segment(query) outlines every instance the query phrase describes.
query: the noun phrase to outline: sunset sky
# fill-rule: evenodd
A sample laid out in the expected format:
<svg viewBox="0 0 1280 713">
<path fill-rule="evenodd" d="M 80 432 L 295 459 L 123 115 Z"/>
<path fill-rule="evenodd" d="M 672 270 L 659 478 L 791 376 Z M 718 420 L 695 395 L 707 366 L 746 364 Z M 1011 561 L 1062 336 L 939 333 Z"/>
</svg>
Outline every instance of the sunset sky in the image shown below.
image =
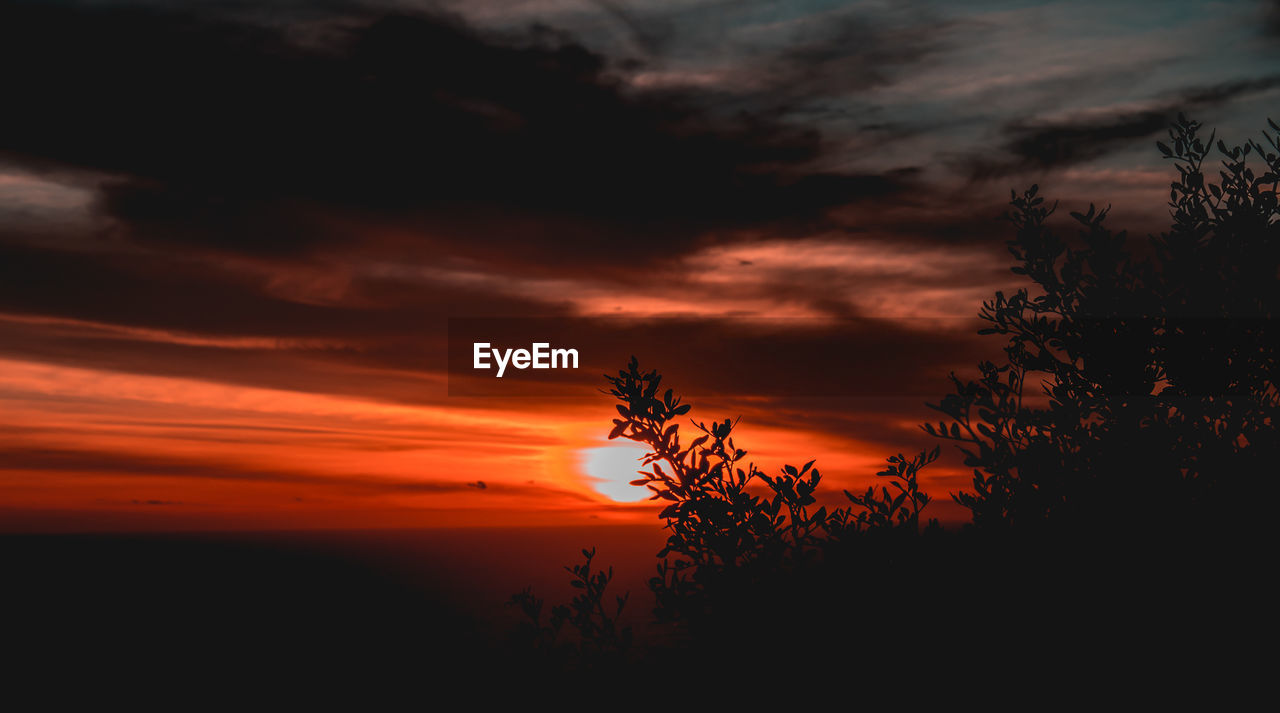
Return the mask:
<svg viewBox="0 0 1280 713">
<path fill-rule="evenodd" d="M 635 355 L 664 374 L 700 420 L 742 416 L 738 439 L 765 472 L 817 458 L 833 504 L 843 488 L 867 487 L 885 456 L 930 444 L 918 427 L 956 372 L 997 354 L 999 343 L 973 336 L 978 306 L 997 289 L 1015 290 L 1000 215 L 1011 191 L 1036 183 L 1067 209 L 1113 204 L 1112 223 L 1139 235 L 1162 229 L 1172 168 L 1153 147 L 1179 110 L 1239 143 L 1280 115 L 1280 4 L 1273 2 L 788 2 L 471 0 L 439 3 L 2 2 L 0 16 L 0 531 L 182 530 L 481 526 L 656 522 L 657 508 L 627 486 L 635 451 L 605 440 L 614 412 L 600 375 Z M 470 391 L 448 367 L 450 323 L 485 318 L 542 322 L 574 339 L 584 363 L 535 393 L 492 383 Z M 965 471 L 950 457 L 921 476 L 944 521 L 963 516 L 946 495 L 967 486 Z"/>
</svg>

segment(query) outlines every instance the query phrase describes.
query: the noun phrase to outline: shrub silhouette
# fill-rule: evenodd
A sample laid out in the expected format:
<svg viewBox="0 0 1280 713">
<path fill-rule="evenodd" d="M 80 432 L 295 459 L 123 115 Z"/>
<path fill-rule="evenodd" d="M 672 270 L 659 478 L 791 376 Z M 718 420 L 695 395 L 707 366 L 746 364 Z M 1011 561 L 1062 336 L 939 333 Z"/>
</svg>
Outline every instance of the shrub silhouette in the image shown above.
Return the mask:
<svg viewBox="0 0 1280 713">
<path fill-rule="evenodd" d="M 606 605 L 606 591 L 614 575 L 613 568 L 592 571 L 592 561 L 596 554 L 595 548 L 582 550 L 583 564 L 564 567 L 572 576 L 570 583 L 574 588 L 582 590 L 569 604 L 554 606 L 545 624 L 542 618 L 545 601 L 535 596 L 530 586 L 509 599 L 508 605 L 518 607 L 526 620 L 517 635 L 523 640 L 523 645 L 554 654 L 558 665 L 581 665 L 584 659 L 598 659 L 622 656 L 632 645 L 631 627 L 621 627 L 618 623 L 630 594 L 616 597 L 613 606 Z M 564 636 L 566 622 L 576 631 L 576 641 Z"/>
<path fill-rule="evenodd" d="M 676 420 L 692 411 L 653 371 L 642 372 L 634 356 L 626 369 L 605 377 L 619 413 L 609 434 L 649 446 L 637 481 L 666 505 L 659 515 L 670 533 L 651 581 L 656 618 L 717 644 L 717 654 L 769 653 L 830 644 L 831 634 L 772 637 L 752 620 L 762 606 L 798 625 L 821 617 L 828 627 L 876 644 L 870 656 L 917 655 L 929 625 L 919 614 L 941 583 L 958 611 L 951 635 L 1014 651 L 1037 642 L 1093 640 L 1122 630 L 1158 643 L 1169 633 L 1168 616 L 1180 616 L 1179 643 L 1166 652 L 1193 650 L 1222 628 L 1184 619 L 1186 610 L 1219 601 L 1215 583 L 1246 569 L 1249 526 L 1259 525 L 1264 486 L 1278 459 L 1275 310 L 1280 266 L 1277 136 L 1235 147 L 1199 138 L 1200 125 L 1181 116 L 1158 147 L 1179 173 L 1170 190 L 1173 227 L 1130 251 L 1126 234 L 1104 226 L 1109 209 L 1070 214 L 1082 229 L 1069 241 L 1046 225 L 1057 207 L 1047 205 L 1036 187 L 1011 196 L 1009 249 L 1031 286 L 982 304 L 983 333 L 1004 337 L 1003 360 L 980 362 L 976 380 L 952 376 L 954 391 L 930 406 L 949 419 L 921 426 L 929 434 L 958 445 L 973 474 L 973 491 L 952 494 L 972 515 L 971 528 L 943 537 L 935 520 L 919 527 L 929 497 L 918 488 L 917 474 L 939 457 L 939 448 L 887 459 L 886 486 L 845 494 L 849 506 L 827 509 L 814 497 L 822 479 L 812 461 L 767 476 L 732 439 L 736 421 L 692 422 L 694 437 L 685 443 Z M 539 623 L 542 604 L 527 590 L 515 598 L 545 640 L 570 620 L 583 635 L 578 651 L 617 649 L 614 625 L 601 606 L 608 579 L 573 568 L 574 577 L 595 583 L 570 607 L 557 608 L 547 629 Z M 882 616 L 847 612 L 869 581 L 889 610 Z M 1126 609 L 1094 591 L 1104 582 L 1110 591 L 1141 591 L 1141 610 Z M 1123 548 L 1139 532 L 1154 536 L 1164 550 Z M 1216 182 L 1206 178 L 1206 160 L 1214 148 L 1224 157 Z M 1257 174 L 1248 164 L 1251 155 L 1265 165 Z"/>
<path fill-rule="evenodd" d="M 623 437 L 649 446 L 639 478 L 631 484 L 646 487 L 667 506 L 658 514 L 670 533 L 649 586 L 654 595 L 656 620 L 680 625 L 685 632 L 705 635 L 730 621 L 763 590 L 825 562 L 832 547 L 872 533 L 911 538 L 919 532 L 920 513 L 930 500 L 916 482 L 919 470 L 939 457 L 938 447 L 911 458 L 896 454 L 878 475 L 888 479 L 890 484 L 858 494 L 844 491 L 850 506 L 829 509 L 818 505 L 814 494 L 822 479 L 812 460 L 802 466 L 786 465 L 772 477 L 744 459 L 748 452 L 733 441 L 734 421 L 692 422 L 697 434 L 684 445 L 676 419 L 692 409 L 669 389 L 659 395 L 662 376 L 656 371 L 642 372 L 634 356 L 626 368 L 606 377 L 620 418 L 614 419 L 609 439 Z M 572 568 L 576 586 L 595 581 L 570 607 L 555 607 L 549 625 L 541 624 L 542 603 L 528 588 L 511 599 L 526 615 L 526 636 L 541 647 L 554 643 L 564 622 L 570 621 L 581 635 L 570 656 L 580 661 L 599 650 L 620 650 L 611 619 L 600 606 L 609 578 L 589 579 L 580 566 Z M 594 551 L 583 551 L 588 567 Z M 626 598 L 619 598 L 618 614 Z"/>
<path fill-rule="evenodd" d="M 917 473 L 940 455 L 937 448 L 909 459 L 897 454 L 878 475 L 889 479 L 889 485 L 859 494 L 844 491 L 851 505 L 837 508 L 814 507 L 821 474 L 812 460 L 802 466 L 785 465 L 775 477 L 765 474 L 752 462 L 743 463 L 748 452 L 733 441 L 734 421 L 692 422 L 697 434 L 683 446 L 678 419 L 692 409 L 669 389 L 658 396 L 662 377 L 656 370 L 642 372 L 635 356 L 625 369 L 606 377 L 620 417 L 614 420 L 609 439 L 623 437 L 649 446 L 639 478 L 631 484 L 646 487 L 667 506 L 658 514 L 670 533 L 649 586 L 654 595 L 656 620 L 681 626 L 683 631 L 706 636 L 728 621 L 765 588 L 822 562 L 833 546 L 873 532 L 908 538 L 918 534 L 920 515 L 930 498 L 918 488 Z M 542 622 L 543 603 L 528 587 L 510 600 L 526 617 L 520 633 L 526 646 L 556 651 L 562 660 L 579 666 L 600 663 L 599 654 L 626 654 L 632 635 L 615 624 L 629 596 L 617 597 L 617 608 L 611 615 L 602 604 L 613 571 L 590 573 L 594 549 L 582 551 L 587 563 L 566 568 L 573 576 L 572 585 L 585 590 L 568 606 L 555 606 L 547 623 Z M 567 621 L 577 632 L 576 640 L 570 642 L 560 635 Z"/>
<path fill-rule="evenodd" d="M 762 577 L 775 577 L 819 557 L 828 543 L 871 530 L 918 530 L 919 514 L 929 500 L 917 485 L 917 472 L 938 456 L 937 448 L 908 460 L 902 454 L 890 458 L 888 468 L 878 474 L 889 479 L 897 494 L 884 487 L 857 495 L 845 491 L 852 505 L 841 508 L 814 507 L 821 474 L 812 460 L 802 466 L 785 465 L 775 477 L 765 474 L 750 461 L 743 465 L 747 453 L 731 437 L 737 422 L 691 422 L 698 434 L 684 446 L 676 419 L 692 410 L 668 389 L 658 397 L 662 376 L 656 371 L 641 372 L 634 356 L 626 369 L 606 377 L 619 414 L 609 435 L 643 443 L 651 449 L 641 462 L 650 469 L 631 484 L 651 489 L 654 499 L 670 503 L 658 514 L 670 533 L 665 547 L 656 555 L 663 560 L 649 586 L 656 596 L 658 619 L 695 621 L 706 616 L 715 603 L 715 594 L 749 590 Z"/>
<path fill-rule="evenodd" d="M 1082 228 L 1071 243 L 1045 225 L 1054 208 L 1047 206 L 1035 187 L 1013 198 L 1007 218 L 1016 230 L 1008 248 L 1019 262 L 1012 272 L 1028 277 L 1035 286 L 984 303 L 980 315 L 990 325 L 981 332 L 1005 336 L 1004 361 L 979 364 L 980 378 L 964 381 L 953 376 L 955 391 L 932 406 L 951 420 L 923 426 L 931 434 L 959 443 L 973 472 L 973 492 L 954 494 L 980 528 L 1079 529 L 1146 528 L 1161 520 L 1212 527 L 1238 520 L 1276 460 L 1275 314 L 1280 247 L 1276 184 L 1280 169 L 1276 136 L 1263 133 L 1267 145 L 1215 146 L 1224 158 L 1215 183 L 1205 175 L 1214 139 L 1200 140 L 1200 124 L 1182 117 L 1169 129 L 1171 145 L 1157 144 L 1179 173 L 1169 192 L 1173 223 L 1169 232 L 1152 237 L 1141 256 L 1127 249 L 1126 235 L 1104 227 L 1107 209 L 1070 214 Z M 1251 153 L 1265 164 L 1257 175 L 1247 163 Z"/>
</svg>

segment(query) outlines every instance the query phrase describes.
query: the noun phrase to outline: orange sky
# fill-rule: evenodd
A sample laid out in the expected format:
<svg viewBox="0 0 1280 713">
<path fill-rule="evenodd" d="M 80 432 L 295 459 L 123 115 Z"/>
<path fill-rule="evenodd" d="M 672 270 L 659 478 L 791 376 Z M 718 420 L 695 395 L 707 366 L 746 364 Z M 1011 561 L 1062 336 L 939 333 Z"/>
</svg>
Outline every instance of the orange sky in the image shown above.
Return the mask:
<svg viewBox="0 0 1280 713">
<path fill-rule="evenodd" d="M 626 458 L 638 455 L 637 447 L 605 440 L 611 407 L 607 399 L 531 412 L 526 408 L 479 408 L 460 403 L 408 406 L 338 395 L 315 394 L 7 360 L 0 363 L 0 439 L 5 461 L 0 480 L 4 493 L 5 529 L 57 531 L 159 529 L 239 529 L 583 524 L 591 522 L 649 522 L 658 510 L 649 503 L 619 503 L 637 496 L 625 482 L 633 477 Z M 740 427 L 740 439 L 767 468 L 817 457 L 833 492 L 869 480 L 883 453 L 855 442 L 752 423 L 748 417 Z"/>
</svg>

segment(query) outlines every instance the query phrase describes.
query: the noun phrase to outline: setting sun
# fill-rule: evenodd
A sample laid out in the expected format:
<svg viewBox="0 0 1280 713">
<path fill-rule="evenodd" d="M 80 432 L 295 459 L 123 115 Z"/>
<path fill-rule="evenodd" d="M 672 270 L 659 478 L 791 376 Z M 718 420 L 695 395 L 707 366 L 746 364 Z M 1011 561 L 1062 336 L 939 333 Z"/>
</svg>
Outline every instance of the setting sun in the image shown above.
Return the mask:
<svg viewBox="0 0 1280 713">
<path fill-rule="evenodd" d="M 630 485 L 630 481 L 638 479 L 642 459 L 649 451 L 642 446 L 627 444 L 617 444 L 593 448 L 583 449 L 580 453 L 581 468 L 596 491 L 618 502 L 636 502 L 646 499 L 651 493 L 643 487 Z"/>
</svg>

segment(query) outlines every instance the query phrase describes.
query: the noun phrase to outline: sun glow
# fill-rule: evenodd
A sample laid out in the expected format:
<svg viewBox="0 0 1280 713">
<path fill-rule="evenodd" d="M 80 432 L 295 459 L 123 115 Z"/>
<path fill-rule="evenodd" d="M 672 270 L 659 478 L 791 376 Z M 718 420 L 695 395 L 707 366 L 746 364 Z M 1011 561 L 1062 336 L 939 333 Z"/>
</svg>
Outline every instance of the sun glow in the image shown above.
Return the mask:
<svg viewBox="0 0 1280 713">
<path fill-rule="evenodd" d="M 580 450 L 580 466 L 593 488 L 598 492 L 617 502 L 635 502 L 643 500 L 650 496 L 651 492 L 642 486 L 630 486 L 629 482 L 640 477 L 638 473 L 641 467 L 641 459 L 648 453 L 647 449 L 639 445 L 621 444 L 604 446 Z"/>
</svg>

